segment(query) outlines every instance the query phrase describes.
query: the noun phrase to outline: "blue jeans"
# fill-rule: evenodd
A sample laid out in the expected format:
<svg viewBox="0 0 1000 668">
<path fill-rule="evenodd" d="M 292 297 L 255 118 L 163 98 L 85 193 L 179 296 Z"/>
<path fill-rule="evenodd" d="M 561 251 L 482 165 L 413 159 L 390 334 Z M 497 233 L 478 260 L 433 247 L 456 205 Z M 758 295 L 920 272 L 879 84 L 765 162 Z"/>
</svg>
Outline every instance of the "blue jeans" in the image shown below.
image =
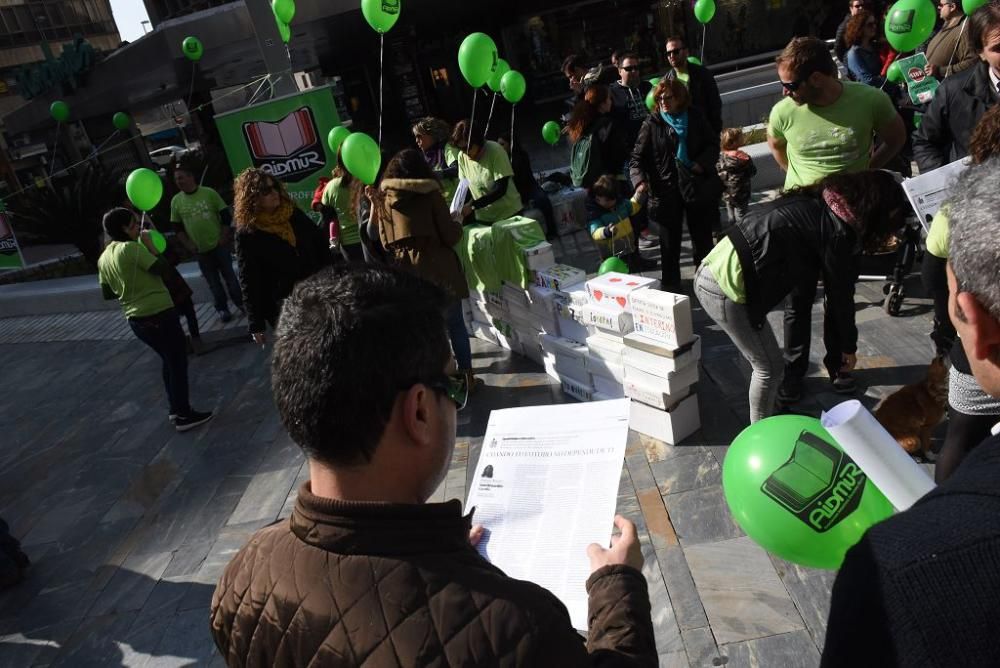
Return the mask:
<svg viewBox="0 0 1000 668">
<path fill-rule="evenodd" d="M 185 416 L 190 415 L 187 357 L 185 336 L 176 310 L 171 308 L 160 313 L 148 317 L 129 318 L 128 322 L 136 337 L 155 351 L 162 359 L 162 375 L 168 398 L 170 414 Z"/>
<path fill-rule="evenodd" d="M 471 345 L 464 321 L 463 308 L 460 300 L 450 307 L 447 313 L 447 327 L 450 340 L 459 370 L 472 370 L 472 358 Z"/>
<path fill-rule="evenodd" d="M 215 248 L 206 252 L 197 254 L 197 260 L 202 274 L 208 284 L 213 296 L 214 306 L 217 311 L 227 310 L 227 292 L 234 305 L 238 308 L 243 308 L 243 300 L 240 286 L 232 264 L 232 255 L 229 249 L 220 245 Z M 223 285 L 223 279 L 225 283 L 225 289 Z"/>
</svg>

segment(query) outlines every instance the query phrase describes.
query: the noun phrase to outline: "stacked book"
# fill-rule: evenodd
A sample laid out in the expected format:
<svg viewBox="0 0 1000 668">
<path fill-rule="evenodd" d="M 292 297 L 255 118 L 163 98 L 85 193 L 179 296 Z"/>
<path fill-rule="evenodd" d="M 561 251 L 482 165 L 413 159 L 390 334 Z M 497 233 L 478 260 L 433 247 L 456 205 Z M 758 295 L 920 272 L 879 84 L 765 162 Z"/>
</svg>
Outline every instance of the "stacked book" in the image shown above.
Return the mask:
<svg viewBox="0 0 1000 668">
<path fill-rule="evenodd" d="M 701 341 L 693 333 L 690 302 L 687 296 L 649 289 L 632 293 L 629 298 L 634 331 L 623 337 L 624 392 L 630 399 L 630 429 L 675 445 L 700 427 L 697 397 L 692 388 L 698 379 L 698 362 L 701 356 Z"/>
</svg>

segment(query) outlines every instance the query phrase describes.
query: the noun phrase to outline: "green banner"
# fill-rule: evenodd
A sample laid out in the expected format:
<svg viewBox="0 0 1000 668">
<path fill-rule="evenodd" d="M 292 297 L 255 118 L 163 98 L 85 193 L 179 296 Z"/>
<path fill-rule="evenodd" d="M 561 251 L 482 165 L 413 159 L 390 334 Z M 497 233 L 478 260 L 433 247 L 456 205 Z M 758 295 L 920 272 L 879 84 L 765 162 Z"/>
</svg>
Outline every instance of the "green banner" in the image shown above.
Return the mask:
<svg viewBox="0 0 1000 668">
<path fill-rule="evenodd" d="M 278 98 L 217 115 L 215 119 L 233 173 L 237 175 L 249 167 L 261 168 L 283 182 L 294 202 L 306 212 L 316 217 L 310 210 L 311 199 L 320 177 L 328 176 L 336 160 L 326 143 L 326 136 L 332 128 L 340 123 L 331 86 L 324 86 L 293 95 Z"/>
<path fill-rule="evenodd" d="M 11 269 L 19 269 L 25 266 L 14 232 L 7 214 L 0 212 L 0 270 Z"/>
</svg>

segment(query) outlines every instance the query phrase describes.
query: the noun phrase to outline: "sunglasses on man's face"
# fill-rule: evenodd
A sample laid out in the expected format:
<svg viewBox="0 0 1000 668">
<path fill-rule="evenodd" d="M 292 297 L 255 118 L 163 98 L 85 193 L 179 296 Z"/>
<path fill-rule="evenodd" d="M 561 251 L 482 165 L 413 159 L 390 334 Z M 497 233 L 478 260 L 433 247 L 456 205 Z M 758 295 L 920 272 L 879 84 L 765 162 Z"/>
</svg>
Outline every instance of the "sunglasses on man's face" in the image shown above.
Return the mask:
<svg viewBox="0 0 1000 668">
<path fill-rule="evenodd" d="M 415 381 L 404 386 L 401 390 L 405 390 L 419 383 L 447 396 L 456 406 L 457 410 L 461 410 L 466 406 L 469 394 L 469 388 L 467 376 L 462 372 L 455 372 L 455 373 L 444 375 L 440 377 L 424 381 Z"/>
<path fill-rule="evenodd" d="M 678 55 L 682 54 L 686 49 L 686 47 L 682 47 L 674 49 L 668 50 L 666 52 L 666 56 Z"/>
<path fill-rule="evenodd" d="M 620 69 L 625 72 L 635 72 L 639 70 L 639 66 L 624 66 L 620 68 Z"/>
<path fill-rule="evenodd" d="M 782 87 L 790 93 L 796 92 L 801 86 L 804 82 L 804 80 L 798 80 L 789 82 L 782 81 L 780 82 Z"/>
</svg>

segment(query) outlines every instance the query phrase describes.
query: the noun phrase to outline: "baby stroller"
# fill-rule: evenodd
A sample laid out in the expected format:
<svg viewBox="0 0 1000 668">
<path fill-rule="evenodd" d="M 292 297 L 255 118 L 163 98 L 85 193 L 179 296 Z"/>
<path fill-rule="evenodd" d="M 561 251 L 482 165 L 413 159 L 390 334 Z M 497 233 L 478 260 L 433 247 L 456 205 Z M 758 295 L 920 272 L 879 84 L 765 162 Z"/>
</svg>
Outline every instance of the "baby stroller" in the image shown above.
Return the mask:
<svg viewBox="0 0 1000 668">
<path fill-rule="evenodd" d="M 904 225 L 883 248 L 876 252 L 863 255 L 860 262 L 861 270 L 860 280 L 885 280 L 883 287 L 884 300 L 883 309 L 889 316 L 898 316 L 905 296 L 904 278 L 912 271 L 915 261 L 921 259 L 923 252 L 922 246 L 921 225 L 914 214 L 908 217 Z"/>
</svg>

